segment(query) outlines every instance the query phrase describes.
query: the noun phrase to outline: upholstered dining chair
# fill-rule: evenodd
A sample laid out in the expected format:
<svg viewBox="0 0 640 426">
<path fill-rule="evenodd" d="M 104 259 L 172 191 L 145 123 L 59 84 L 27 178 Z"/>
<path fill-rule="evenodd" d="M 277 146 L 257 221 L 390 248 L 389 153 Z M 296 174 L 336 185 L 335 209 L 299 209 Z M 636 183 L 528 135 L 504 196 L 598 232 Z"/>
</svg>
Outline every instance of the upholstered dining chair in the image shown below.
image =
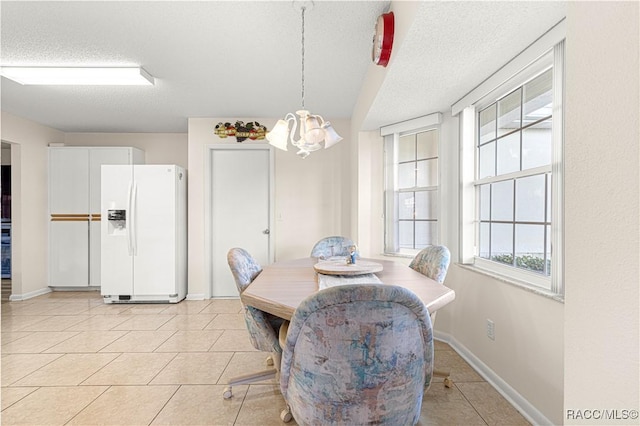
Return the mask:
<svg viewBox="0 0 640 426">
<path fill-rule="evenodd" d="M 432 245 L 423 249 L 414 257 L 409 266 L 413 269 L 434 280 L 441 284 L 444 282 L 450 262 L 450 251 L 446 246 Z"/>
<path fill-rule="evenodd" d="M 231 378 L 223 392 L 223 397 L 227 399 L 232 397 L 232 386 L 251 383 L 276 377 L 279 370 L 282 351 L 279 334 L 281 329 L 287 329 L 282 326 L 286 321 L 243 303 L 245 320 L 251 343 L 255 349 L 272 353 L 267 359 L 267 364 L 274 367 L 259 372 Z M 247 288 L 260 273 L 262 269 L 258 262 L 245 250 L 241 248 L 231 248 L 227 256 L 228 263 L 240 294 Z M 284 335 L 281 340 L 284 342 Z"/>
<path fill-rule="evenodd" d="M 450 252 L 447 247 L 439 245 L 431 245 L 421 250 L 413 259 L 409 266 L 413 269 L 441 284 L 444 282 L 450 262 Z M 449 372 L 436 369 L 433 373 L 434 376 L 444 378 L 444 385 L 449 388 L 452 386 Z M 432 312 L 431 316 L 432 325 L 435 321 L 437 312 Z"/>
<path fill-rule="evenodd" d="M 331 237 L 326 237 L 318 241 L 313 247 L 311 251 L 310 257 L 315 257 L 325 259 L 335 256 L 347 256 L 350 254 L 349 249 L 350 246 L 354 246 L 355 244 L 351 239 L 340 236 L 329 236 Z"/>
<path fill-rule="evenodd" d="M 280 387 L 288 407 L 281 413 L 281 419 L 286 422 L 294 418 L 299 425 L 324 425 L 333 424 L 356 425 L 366 424 L 413 425 L 419 421 L 423 396 L 430 384 L 433 365 L 432 327 L 429 314 L 424 304 L 413 292 L 397 286 L 376 284 L 351 284 L 322 290 L 306 298 L 296 310 L 291 320 L 283 352 Z"/>
</svg>

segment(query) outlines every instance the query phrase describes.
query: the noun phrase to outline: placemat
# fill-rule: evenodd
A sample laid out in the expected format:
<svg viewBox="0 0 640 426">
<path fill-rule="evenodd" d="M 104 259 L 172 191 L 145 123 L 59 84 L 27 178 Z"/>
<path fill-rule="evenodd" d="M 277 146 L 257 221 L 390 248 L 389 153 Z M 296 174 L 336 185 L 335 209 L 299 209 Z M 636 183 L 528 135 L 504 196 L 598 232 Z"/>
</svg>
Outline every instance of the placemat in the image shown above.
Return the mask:
<svg viewBox="0 0 640 426">
<path fill-rule="evenodd" d="M 382 284 L 381 280 L 374 274 L 369 274 L 350 276 L 333 275 L 317 274 L 318 280 L 318 284 L 319 290 L 331 287 L 343 285 L 354 284 Z"/>
</svg>

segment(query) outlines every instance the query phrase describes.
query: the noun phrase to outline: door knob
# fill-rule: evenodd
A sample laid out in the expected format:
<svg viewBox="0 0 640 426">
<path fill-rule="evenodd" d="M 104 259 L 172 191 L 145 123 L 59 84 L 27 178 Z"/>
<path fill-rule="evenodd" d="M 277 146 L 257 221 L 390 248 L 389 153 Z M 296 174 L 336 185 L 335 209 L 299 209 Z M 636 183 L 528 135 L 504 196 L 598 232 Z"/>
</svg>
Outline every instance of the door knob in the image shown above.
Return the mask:
<svg viewBox="0 0 640 426">
<path fill-rule="evenodd" d="M 270 234 L 270 229 L 266 229 L 262 231 L 263 234 L 268 235 Z"/>
</svg>

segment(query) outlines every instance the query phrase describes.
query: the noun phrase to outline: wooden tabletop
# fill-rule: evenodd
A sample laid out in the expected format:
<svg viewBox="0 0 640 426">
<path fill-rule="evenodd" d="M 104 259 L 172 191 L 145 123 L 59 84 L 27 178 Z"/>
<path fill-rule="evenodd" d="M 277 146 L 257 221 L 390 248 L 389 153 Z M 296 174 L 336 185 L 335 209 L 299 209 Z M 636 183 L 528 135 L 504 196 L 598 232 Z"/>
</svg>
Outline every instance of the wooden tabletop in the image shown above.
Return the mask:
<svg viewBox="0 0 640 426">
<path fill-rule="evenodd" d="M 319 261 L 315 258 L 304 258 L 294 260 L 277 262 L 263 268 L 263 270 L 241 295 L 241 299 L 246 305 L 251 306 L 285 319 L 290 320 L 297 306 L 308 296 L 318 291 L 318 281 L 313 265 Z M 383 283 L 404 287 L 414 292 L 425 304 L 430 312 L 434 312 L 454 300 L 455 292 L 405 265 L 388 260 L 370 259 L 363 259 L 374 261 L 383 265 L 383 270 L 375 274 Z"/>
</svg>

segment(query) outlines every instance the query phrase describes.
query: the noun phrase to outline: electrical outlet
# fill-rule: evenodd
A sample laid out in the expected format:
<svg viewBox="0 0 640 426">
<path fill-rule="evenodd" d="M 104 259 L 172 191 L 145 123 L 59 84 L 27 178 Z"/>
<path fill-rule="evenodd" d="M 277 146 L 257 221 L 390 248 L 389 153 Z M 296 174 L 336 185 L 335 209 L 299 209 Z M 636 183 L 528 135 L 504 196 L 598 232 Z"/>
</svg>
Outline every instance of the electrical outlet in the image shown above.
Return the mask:
<svg viewBox="0 0 640 426">
<path fill-rule="evenodd" d="M 486 329 L 487 337 L 492 340 L 495 340 L 495 325 L 493 321 L 489 319 L 487 319 L 486 324 Z"/>
</svg>

